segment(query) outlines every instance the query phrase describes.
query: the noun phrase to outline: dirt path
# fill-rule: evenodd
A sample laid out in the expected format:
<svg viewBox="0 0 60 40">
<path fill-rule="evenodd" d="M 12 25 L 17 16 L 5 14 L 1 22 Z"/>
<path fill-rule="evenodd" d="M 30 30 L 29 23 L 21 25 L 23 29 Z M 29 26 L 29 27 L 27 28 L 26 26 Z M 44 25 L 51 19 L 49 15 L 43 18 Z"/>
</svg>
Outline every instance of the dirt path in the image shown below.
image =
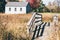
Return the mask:
<svg viewBox="0 0 60 40">
<path fill-rule="evenodd" d="M 46 26 L 42 37 L 37 38 L 34 40 L 59 40 L 58 29 L 58 27 L 56 27 L 52 24 L 54 23 L 51 23 L 50 27 L 48 27 Z"/>
</svg>

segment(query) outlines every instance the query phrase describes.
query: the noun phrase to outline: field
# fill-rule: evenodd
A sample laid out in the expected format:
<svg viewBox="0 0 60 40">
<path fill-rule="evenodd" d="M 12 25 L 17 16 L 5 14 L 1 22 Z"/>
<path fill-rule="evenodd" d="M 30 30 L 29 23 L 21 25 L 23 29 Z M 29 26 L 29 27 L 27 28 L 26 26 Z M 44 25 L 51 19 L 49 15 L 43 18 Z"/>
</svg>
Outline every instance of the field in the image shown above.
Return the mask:
<svg viewBox="0 0 60 40">
<path fill-rule="evenodd" d="M 28 37 L 29 35 L 26 33 L 27 30 L 26 29 L 27 29 L 27 26 L 26 25 L 31 16 L 33 15 L 30 15 L 30 14 L 21 14 L 21 15 L 20 14 L 7 14 L 7 15 L 6 14 L 0 14 L 0 40 L 8 40 L 8 38 L 4 38 L 9 36 L 14 36 L 12 37 L 13 40 L 19 40 L 19 39 L 22 40 L 25 39 L 25 40 L 27 39 L 28 40 L 29 38 Z M 4 35 L 3 34 L 4 34 Z M 27 39 L 28 38 L 28 39 Z M 11 40 L 11 39 L 10 40 Z"/>
<path fill-rule="evenodd" d="M 31 18 L 32 14 L 0 14 L 0 40 L 30 40 L 30 38 L 28 32 L 27 32 L 27 29 L 28 29 L 27 23 L 29 20 Z M 43 21 L 49 21 L 49 22 L 52 22 L 53 19 L 52 17 L 54 15 L 54 13 L 51 14 L 50 13 L 44 13 L 42 14 L 43 15 Z M 58 17 L 59 18 L 59 22 L 60 22 L 60 13 Z M 60 28 L 60 23 L 59 24 L 58 28 Z M 60 31 L 58 32 L 60 34 Z M 43 14 L 44 14 L 44 15 Z"/>
</svg>

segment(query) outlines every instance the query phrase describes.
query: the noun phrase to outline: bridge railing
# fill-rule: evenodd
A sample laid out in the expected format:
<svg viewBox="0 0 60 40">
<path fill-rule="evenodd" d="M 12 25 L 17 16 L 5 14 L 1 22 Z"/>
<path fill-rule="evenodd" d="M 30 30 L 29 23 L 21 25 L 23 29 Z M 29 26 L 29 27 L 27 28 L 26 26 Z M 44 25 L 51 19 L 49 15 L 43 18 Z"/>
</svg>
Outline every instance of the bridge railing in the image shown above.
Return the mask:
<svg viewBox="0 0 60 40">
<path fill-rule="evenodd" d="M 34 22 L 36 13 L 33 13 L 33 14 L 28 23 L 27 24 L 27 25 L 29 29 L 29 33 L 31 33 L 33 29 L 31 28 L 34 27 Z"/>
<path fill-rule="evenodd" d="M 28 26 L 32 25 L 32 24 L 35 19 L 36 12 L 35 14 L 34 12 L 28 23 L 27 24 Z"/>
</svg>

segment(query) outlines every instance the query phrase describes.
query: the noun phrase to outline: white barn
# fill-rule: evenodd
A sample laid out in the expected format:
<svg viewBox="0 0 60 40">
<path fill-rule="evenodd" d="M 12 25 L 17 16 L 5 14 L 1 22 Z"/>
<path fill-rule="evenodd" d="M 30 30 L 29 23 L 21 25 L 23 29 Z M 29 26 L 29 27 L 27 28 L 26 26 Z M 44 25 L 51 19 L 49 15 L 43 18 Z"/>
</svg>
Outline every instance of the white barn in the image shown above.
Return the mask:
<svg viewBox="0 0 60 40">
<path fill-rule="evenodd" d="M 25 14 L 31 11 L 31 8 L 28 2 L 8 2 L 5 7 L 5 13 L 8 14 Z"/>
</svg>

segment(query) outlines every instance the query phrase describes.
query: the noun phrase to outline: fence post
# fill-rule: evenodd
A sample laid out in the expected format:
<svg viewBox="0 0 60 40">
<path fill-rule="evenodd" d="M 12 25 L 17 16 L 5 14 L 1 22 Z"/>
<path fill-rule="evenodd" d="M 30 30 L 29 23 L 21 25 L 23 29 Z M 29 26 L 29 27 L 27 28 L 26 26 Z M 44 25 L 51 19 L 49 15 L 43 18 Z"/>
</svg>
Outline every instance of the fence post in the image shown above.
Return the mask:
<svg viewBox="0 0 60 40">
<path fill-rule="evenodd" d="M 58 15 L 56 13 L 53 17 L 53 25 L 56 25 L 54 26 L 58 25 Z"/>
</svg>

